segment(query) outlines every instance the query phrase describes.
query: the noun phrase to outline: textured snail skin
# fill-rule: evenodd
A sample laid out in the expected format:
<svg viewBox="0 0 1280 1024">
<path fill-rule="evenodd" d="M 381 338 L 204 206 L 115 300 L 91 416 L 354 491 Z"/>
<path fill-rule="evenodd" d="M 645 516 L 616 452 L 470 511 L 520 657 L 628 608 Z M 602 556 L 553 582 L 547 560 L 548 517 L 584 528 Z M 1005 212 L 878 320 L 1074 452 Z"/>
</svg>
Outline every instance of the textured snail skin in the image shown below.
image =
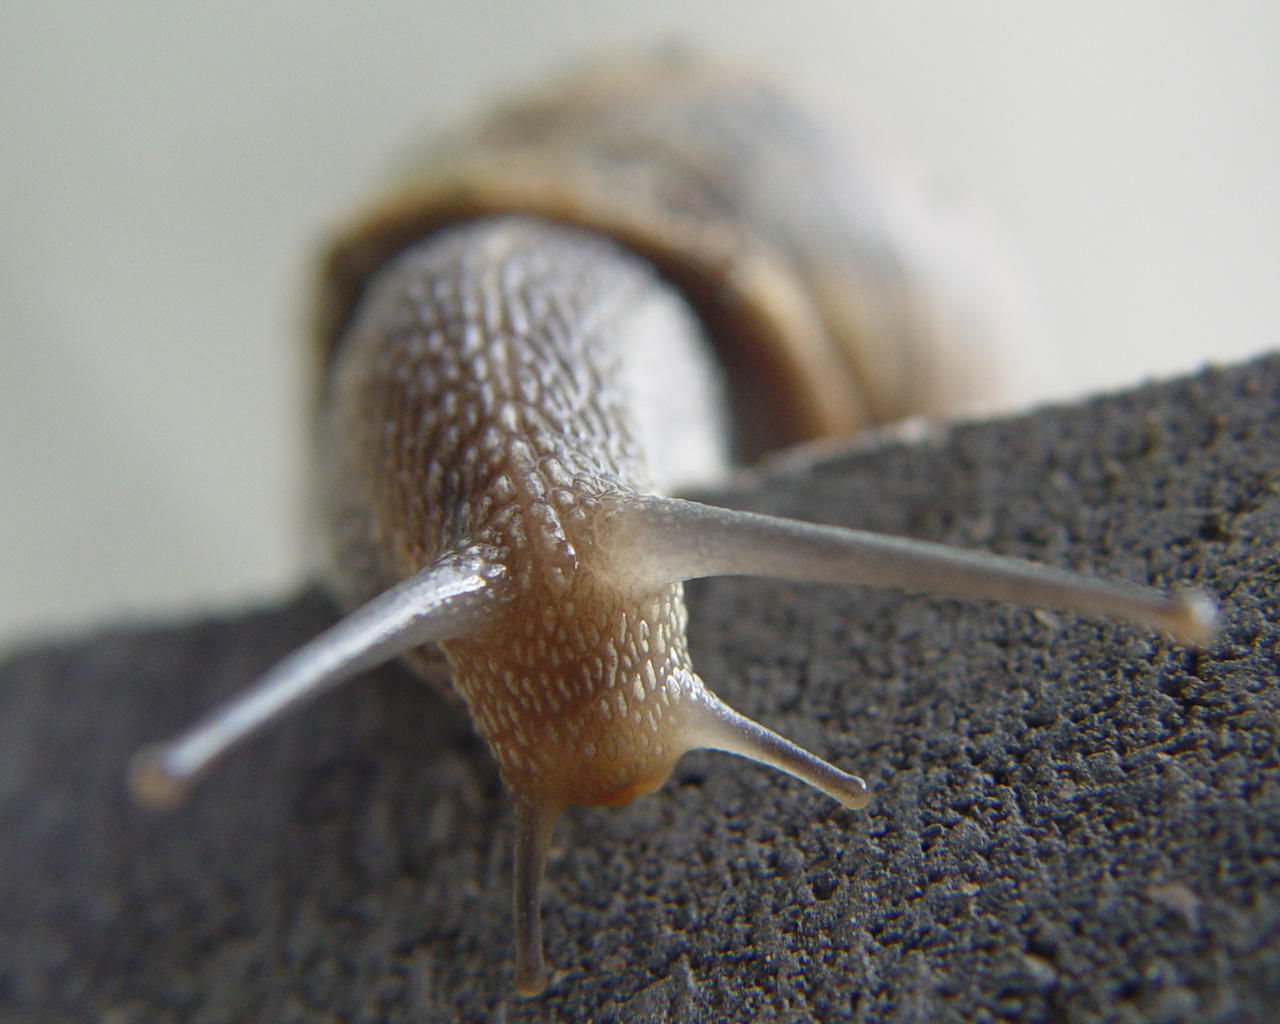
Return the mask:
<svg viewBox="0 0 1280 1024">
<path fill-rule="evenodd" d="M 682 581 L 711 574 L 752 574 L 799 580 L 885 585 L 1128 618 L 1198 644 L 1214 632 L 1214 607 L 1199 595 L 1170 596 L 985 554 L 720 509 L 669 497 L 684 486 L 714 480 L 729 464 L 729 386 L 714 355 L 732 350 L 732 340 L 702 332 L 747 323 L 734 289 L 750 283 L 772 287 L 776 319 L 762 306 L 757 338 L 821 319 L 800 302 L 807 287 L 787 281 L 786 261 L 749 230 L 723 252 L 702 253 L 682 270 L 657 252 L 671 224 L 642 238 L 644 258 L 617 244 L 618 228 L 597 232 L 502 210 L 491 195 L 464 210 L 456 203 L 429 225 L 420 203 L 390 244 L 377 219 L 364 242 L 347 242 L 335 267 L 367 262 L 361 283 L 340 275 L 333 287 L 351 300 L 344 312 L 325 314 L 336 334 L 323 340 L 327 371 L 317 419 L 316 478 L 325 581 L 352 614 L 274 668 L 254 687 L 173 741 L 141 750 L 132 770 L 133 792 L 143 804 L 170 807 L 215 759 L 282 712 L 367 669 L 401 655 L 420 668 L 434 643 L 445 653 L 454 687 L 495 757 L 515 809 L 515 985 L 527 995 L 546 987 L 538 909 L 540 885 L 554 822 L 570 804 L 616 805 L 659 787 L 684 752 L 702 746 L 736 753 L 793 774 L 852 809 L 868 803 L 866 784 L 726 707 L 698 678 L 689 660 Z M 705 301 L 687 305 L 671 274 Z M 834 295 L 830 276 L 814 294 Z"/>
<path fill-rule="evenodd" d="M 355 602 L 436 562 L 442 553 L 465 550 L 504 570 L 485 617 L 464 635 L 441 643 L 457 690 L 496 759 L 520 821 L 517 905 L 524 915 L 517 985 L 532 992 L 544 985 L 536 927 L 536 891 L 551 825 L 569 804 L 619 804 L 661 785 L 682 753 L 699 746 L 731 746 L 739 719 L 703 686 L 688 659 L 685 606 L 679 582 L 645 591 L 596 549 L 601 512 L 721 470 L 725 464 L 715 368 L 692 316 L 647 265 L 603 239 L 528 218 L 507 217 L 448 231 L 402 255 L 382 273 L 338 353 L 321 419 L 321 479 L 327 482 L 333 588 Z M 863 783 L 829 768 L 835 791 L 850 806 L 866 802 Z M 791 745 L 742 720 L 783 749 Z"/>
<path fill-rule="evenodd" d="M 321 472 L 330 483 L 336 545 L 335 588 L 358 599 L 410 575 L 449 549 L 470 548 L 506 570 L 491 616 L 471 635 L 442 643 L 455 686 L 492 749 L 514 799 L 544 808 L 619 802 L 660 785 L 687 743 L 688 705 L 707 699 L 690 666 L 679 583 L 639 596 L 595 558 L 591 524 L 599 507 L 655 490 L 654 478 L 667 476 L 646 447 L 625 362 L 645 347 L 635 325 L 684 332 L 686 345 L 663 341 L 671 359 L 669 379 L 686 449 L 700 449 L 709 464 L 722 457 L 707 397 L 716 384 L 695 325 L 644 265 L 601 239 L 527 219 L 507 218 L 455 229 L 408 252 L 385 271 L 338 356 L 322 426 L 334 464 Z M 351 566 L 377 565 L 393 579 L 350 577 Z"/>
</svg>

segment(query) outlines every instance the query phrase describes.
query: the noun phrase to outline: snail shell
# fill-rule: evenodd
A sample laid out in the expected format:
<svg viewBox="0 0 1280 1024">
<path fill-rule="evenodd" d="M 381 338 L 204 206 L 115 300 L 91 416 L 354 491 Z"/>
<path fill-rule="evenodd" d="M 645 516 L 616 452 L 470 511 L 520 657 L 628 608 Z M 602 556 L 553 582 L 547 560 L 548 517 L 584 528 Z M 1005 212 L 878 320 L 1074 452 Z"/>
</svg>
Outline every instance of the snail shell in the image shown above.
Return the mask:
<svg viewBox="0 0 1280 1024">
<path fill-rule="evenodd" d="M 692 305 L 731 382 L 735 456 L 749 462 L 764 451 L 814 438 L 851 435 L 862 427 L 918 414 L 933 416 L 1005 397 L 1008 353 L 1026 342 L 1004 268 L 964 219 L 905 192 L 869 159 L 842 150 L 782 93 L 743 71 L 674 54 L 594 65 L 546 89 L 514 100 L 425 148 L 384 195 L 334 245 L 325 271 L 318 322 L 321 344 L 331 353 L 371 277 L 394 253 L 450 223 L 505 213 L 533 214 L 605 235 L 647 260 Z"/>
<path fill-rule="evenodd" d="M 904 257 L 881 231 L 875 203 L 849 201 L 822 136 L 771 90 L 712 68 L 670 61 L 592 72 L 540 97 L 516 103 L 432 150 L 398 190 L 337 245 L 328 264 L 320 333 L 327 372 L 318 414 L 317 471 L 329 586 L 355 612 L 271 671 L 258 685 L 172 742 L 142 751 L 134 767 L 134 791 L 147 803 L 169 805 L 214 758 L 287 708 L 376 664 L 438 643 L 475 725 L 493 753 L 515 809 L 516 988 L 534 994 L 545 985 L 538 893 L 553 823 L 570 803 L 619 804 L 661 785 L 682 753 L 703 746 L 737 753 L 794 774 L 852 809 L 867 803 L 866 784 L 729 709 L 698 679 L 688 655 L 682 581 L 713 574 L 753 574 L 812 581 L 868 583 L 1026 602 L 1130 618 L 1196 641 L 1212 629 L 1212 609 L 1201 597 L 1170 597 L 994 556 L 727 510 L 669 497 L 673 489 L 724 471 L 732 449 L 723 426 L 733 412 L 738 452 L 849 430 L 872 419 L 930 407 L 940 388 L 920 403 L 899 377 L 945 364 L 950 345 L 918 327 L 946 325 Z"/>
</svg>

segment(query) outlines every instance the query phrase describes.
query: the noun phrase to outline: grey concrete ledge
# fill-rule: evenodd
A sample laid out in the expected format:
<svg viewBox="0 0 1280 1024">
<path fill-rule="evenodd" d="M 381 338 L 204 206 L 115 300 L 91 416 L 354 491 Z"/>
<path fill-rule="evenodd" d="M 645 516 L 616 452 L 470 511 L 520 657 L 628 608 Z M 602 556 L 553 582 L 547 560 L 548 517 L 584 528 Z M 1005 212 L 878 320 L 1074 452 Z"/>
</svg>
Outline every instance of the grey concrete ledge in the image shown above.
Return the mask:
<svg viewBox="0 0 1280 1024">
<path fill-rule="evenodd" d="M 278 608 L 180 625 L 135 627 L 17 652 L 0 669 L 0 1020 L 109 1022 L 336 1021 L 1274 1021 L 1280 995 L 1280 356 L 1237 367 L 1024 417 L 958 427 L 918 444 L 892 444 L 765 472 L 759 487 L 727 499 L 760 510 L 988 548 L 1130 580 L 1201 586 L 1222 600 L 1226 629 L 1213 649 L 1197 654 L 1128 627 L 1006 607 L 847 589 L 717 579 L 691 586 L 693 659 L 725 700 L 872 783 L 873 805 L 853 813 L 772 772 L 719 754 L 690 755 L 661 792 L 618 811 L 575 809 L 560 825 L 549 871 L 544 921 L 555 981 L 544 997 L 522 1002 L 510 994 L 509 817 L 491 761 L 450 703 L 394 666 L 325 699 L 232 758 L 174 815 L 148 816 L 130 805 L 121 782 L 134 747 L 179 728 L 325 626 L 334 614 L 314 593 Z"/>
</svg>

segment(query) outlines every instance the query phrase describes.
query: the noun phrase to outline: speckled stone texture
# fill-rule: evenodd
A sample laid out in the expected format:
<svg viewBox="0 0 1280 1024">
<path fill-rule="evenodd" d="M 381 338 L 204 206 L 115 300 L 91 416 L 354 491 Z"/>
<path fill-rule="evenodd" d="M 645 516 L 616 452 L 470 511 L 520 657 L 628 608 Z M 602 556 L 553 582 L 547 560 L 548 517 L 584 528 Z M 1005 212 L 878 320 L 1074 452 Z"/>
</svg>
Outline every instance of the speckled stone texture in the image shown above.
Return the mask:
<svg viewBox="0 0 1280 1024">
<path fill-rule="evenodd" d="M 1005 607 L 837 588 L 720 579 L 690 586 L 693 663 L 726 701 L 870 781 L 875 799 L 865 812 L 847 812 L 797 782 L 722 754 L 689 755 L 666 788 L 619 811 L 574 809 L 559 826 L 543 911 L 554 983 L 543 997 L 520 1001 L 510 992 L 510 817 L 492 764 L 454 705 L 394 666 L 327 697 L 227 761 L 176 814 L 148 816 L 129 804 L 121 781 L 132 749 L 187 723 L 333 620 L 326 601 L 310 593 L 284 607 L 176 626 L 140 626 L 15 652 L 0 670 L 0 1020 L 108 1022 L 339 1021 L 1274 1021 L 1280 1004 L 1280 637 L 1275 602 L 1280 571 L 1280 357 L 1023 418 L 957 427 L 918 442 L 875 444 L 807 466 L 783 461 L 722 500 L 754 509 L 983 547 L 1126 579 L 1198 584 L 1223 601 L 1226 629 L 1214 648 L 1197 655 L 1129 627 Z"/>
</svg>

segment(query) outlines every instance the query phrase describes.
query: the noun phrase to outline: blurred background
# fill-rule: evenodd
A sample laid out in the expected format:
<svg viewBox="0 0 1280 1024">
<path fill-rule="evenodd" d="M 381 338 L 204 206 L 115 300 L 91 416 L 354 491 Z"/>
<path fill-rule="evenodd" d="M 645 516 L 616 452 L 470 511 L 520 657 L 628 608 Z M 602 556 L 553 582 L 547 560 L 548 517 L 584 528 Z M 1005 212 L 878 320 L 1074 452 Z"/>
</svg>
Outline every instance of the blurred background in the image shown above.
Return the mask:
<svg viewBox="0 0 1280 1024">
<path fill-rule="evenodd" d="M 170 618 L 280 597 L 302 578 L 306 294 L 316 245 L 420 129 L 454 117 L 587 51 L 675 38 L 766 66 L 843 133 L 869 132 L 987 211 L 1008 237 L 1035 287 L 1043 326 L 1061 352 L 1061 372 L 1033 398 L 1064 398 L 1241 359 L 1280 342 L 1280 6 L 1261 2 L 1025 4 L 1019 0 L 948 4 L 919 0 L 774 3 L 770 0 L 556 0 L 542 3 L 265 0 L 188 5 L 123 5 L 71 0 L 12 0 L 0 6 L 0 525 L 0 643 L 139 616 Z"/>
</svg>

